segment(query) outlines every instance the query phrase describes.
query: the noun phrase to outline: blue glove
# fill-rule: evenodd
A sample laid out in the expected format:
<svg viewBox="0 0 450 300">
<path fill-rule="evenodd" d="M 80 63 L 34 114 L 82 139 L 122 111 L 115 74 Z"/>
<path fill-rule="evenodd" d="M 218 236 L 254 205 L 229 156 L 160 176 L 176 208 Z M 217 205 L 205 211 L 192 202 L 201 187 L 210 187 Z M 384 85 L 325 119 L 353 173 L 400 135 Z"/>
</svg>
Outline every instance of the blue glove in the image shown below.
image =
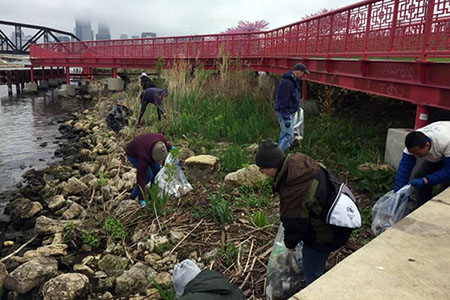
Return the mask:
<svg viewBox="0 0 450 300">
<path fill-rule="evenodd" d="M 412 180 L 408 183 L 411 185 L 417 188 L 420 188 L 426 185 L 425 180 L 422 178 L 416 178 Z"/>
<path fill-rule="evenodd" d="M 288 128 L 291 126 L 291 120 L 285 120 L 285 127 Z"/>
</svg>

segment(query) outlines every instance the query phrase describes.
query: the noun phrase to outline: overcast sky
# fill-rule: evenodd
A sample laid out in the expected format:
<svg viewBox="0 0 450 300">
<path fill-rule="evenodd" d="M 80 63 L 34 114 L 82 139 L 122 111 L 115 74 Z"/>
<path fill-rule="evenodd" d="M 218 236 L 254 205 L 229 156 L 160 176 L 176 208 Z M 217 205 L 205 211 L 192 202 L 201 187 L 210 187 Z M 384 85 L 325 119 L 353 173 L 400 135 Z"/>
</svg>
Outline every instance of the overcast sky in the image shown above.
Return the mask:
<svg viewBox="0 0 450 300">
<path fill-rule="evenodd" d="M 269 30 L 301 20 L 304 16 L 318 11 L 323 8 L 331 10 L 359 2 L 358 0 L 225 0 L 218 1 L 214 0 L 74 0 L 19 0 L 0 0 L 0 20 L 12 21 L 40 25 L 73 32 L 76 16 L 84 16 L 92 19 L 94 34 L 97 33 L 97 25 L 98 21 L 106 22 L 110 27 L 112 38 L 119 38 L 120 34 L 137 35 L 144 31 L 156 32 L 158 36 L 167 36 L 218 33 L 236 25 L 239 20 L 255 21 L 263 19 L 269 22 Z"/>
</svg>

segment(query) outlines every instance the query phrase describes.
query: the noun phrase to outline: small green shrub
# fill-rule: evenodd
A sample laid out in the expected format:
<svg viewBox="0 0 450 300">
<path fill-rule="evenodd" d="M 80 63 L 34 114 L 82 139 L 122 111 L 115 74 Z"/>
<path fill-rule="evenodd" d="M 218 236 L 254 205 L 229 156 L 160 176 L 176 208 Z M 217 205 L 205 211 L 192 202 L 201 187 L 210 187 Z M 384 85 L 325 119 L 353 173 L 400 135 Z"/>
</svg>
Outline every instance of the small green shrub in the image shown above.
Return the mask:
<svg viewBox="0 0 450 300">
<path fill-rule="evenodd" d="M 94 248 L 98 248 L 100 245 L 100 240 L 96 235 L 91 232 L 88 233 L 84 232 L 81 237 L 84 244 L 88 245 Z"/>
<path fill-rule="evenodd" d="M 122 222 L 118 219 L 111 216 L 107 216 L 105 223 L 105 226 L 104 226 L 109 235 L 114 238 L 120 239 L 122 240 L 126 238 L 128 233 L 127 232 L 124 228 Z"/>
<path fill-rule="evenodd" d="M 104 173 L 102 171 L 99 175 L 99 177 L 95 183 L 94 186 L 95 189 L 100 189 L 108 184 L 108 179 Z"/>
<path fill-rule="evenodd" d="M 388 170 L 373 170 L 371 171 L 360 171 L 356 172 L 357 190 L 359 192 L 368 194 L 372 200 L 376 200 L 387 192 L 393 189 L 395 181 L 395 172 Z"/>
<path fill-rule="evenodd" d="M 162 215 L 165 211 L 168 201 L 168 194 L 164 192 L 163 195 L 159 195 L 159 187 L 157 183 L 154 183 L 150 189 L 149 192 L 152 205 L 153 212 L 158 215 Z M 149 202 L 146 198 L 147 206 L 147 208 Z M 172 166 L 176 168 L 177 167 L 174 165 Z"/>
<path fill-rule="evenodd" d="M 242 146 L 236 145 L 230 145 L 226 152 L 220 157 L 223 169 L 227 172 L 233 172 L 243 167 L 243 165 L 247 164 L 248 160 L 248 154 L 245 148 L 240 147 Z"/>
<path fill-rule="evenodd" d="M 165 289 L 159 284 L 154 280 L 153 279 L 153 284 L 158 291 L 159 295 L 161 298 L 161 300 L 175 300 L 176 298 L 176 294 L 174 290 L 173 286 L 168 287 L 170 288 Z"/>
<path fill-rule="evenodd" d="M 224 199 L 222 195 L 222 191 L 219 191 L 217 194 L 213 195 L 213 194 L 209 192 L 209 196 L 212 204 L 212 209 L 213 217 L 214 221 L 218 224 L 231 224 L 233 220 L 233 215 L 232 211 L 229 207 L 229 202 Z"/>
<path fill-rule="evenodd" d="M 220 247 L 218 253 L 221 258 L 223 258 L 224 261 L 227 266 L 230 266 L 237 261 L 238 254 L 239 250 L 237 246 L 233 243 L 229 243 Z"/>
<path fill-rule="evenodd" d="M 255 212 L 252 216 L 252 223 L 257 227 L 261 228 L 266 226 L 269 225 L 269 221 L 268 217 L 266 213 L 262 211 L 257 211 L 259 212 Z"/>
<path fill-rule="evenodd" d="M 158 245 L 156 251 L 161 255 L 172 248 L 172 244 L 168 241 L 164 243 Z"/>
</svg>

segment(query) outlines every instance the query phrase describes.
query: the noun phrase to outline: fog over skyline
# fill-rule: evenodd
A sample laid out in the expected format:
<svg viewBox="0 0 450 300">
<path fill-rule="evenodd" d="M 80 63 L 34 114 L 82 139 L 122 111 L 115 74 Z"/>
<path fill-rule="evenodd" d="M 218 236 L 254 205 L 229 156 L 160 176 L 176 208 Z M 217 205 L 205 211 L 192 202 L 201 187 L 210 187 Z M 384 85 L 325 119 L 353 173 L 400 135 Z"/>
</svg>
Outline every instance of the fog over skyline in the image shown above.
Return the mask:
<svg viewBox="0 0 450 300">
<path fill-rule="evenodd" d="M 16 1 L 8 0 L 0 0 L 0 20 L 24 23 L 49 27 L 74 33 L 75 17 L 83 17 L 91 20 L 93 32 L 97 33 L 98 22 L 103 22 L 109 25 L 112 38 L 119 38 L 120 34 L 126 34 L 130 37 L 146 31 L 155 32 L 159 36 L 170 36 L 218 33 L 237 25 L 238 21 L 243 20 L 254 21 L 263 19 L 269 22 L 269 29 L 275 28 L 299 21 L 306 15 L 312 14 L 324 8 L 330 10 L 342 7 L 359 2 L 352 0 L 327 0 L 305 1 L 292 0 L 276 1 L 271 0 L 245 1 L 231 0 L 227 1 L 201 0 L 182 1 L 178 0 L 132 0 L 128 1 L 108 0 L 93 1 L 83 0 L 74 1 L 52 0 L 43 1 L 29 0 L 21 0 L 19 6 Z"/>
</svg>

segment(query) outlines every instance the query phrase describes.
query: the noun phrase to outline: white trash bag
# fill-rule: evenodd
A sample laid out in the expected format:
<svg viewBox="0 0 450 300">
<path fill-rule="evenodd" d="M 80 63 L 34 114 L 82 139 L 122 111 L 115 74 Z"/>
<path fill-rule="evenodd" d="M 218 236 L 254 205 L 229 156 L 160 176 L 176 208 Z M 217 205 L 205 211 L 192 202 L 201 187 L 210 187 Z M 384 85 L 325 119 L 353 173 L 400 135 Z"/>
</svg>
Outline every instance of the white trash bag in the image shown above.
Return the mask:
<svg viewBox="0 0 450 300">
<path fill-rule="evenodd" d="M 301 267 L 302 263 L 302 254 L 303 242 L 300 242 L 296 247 L 293 253 L 284 245 L 284 227 L 280 224 L 277 233 L 267 267 L 267 272 L 266 279 L 267 277 L 266 294 L 268 300 L 281 300 L 288 299 L 293 295 L 299 291 L 302 286 L 302 281 L 304 278 Z"/>
<path fill-rule="evenodd" d="M 155 182 L 158 186 L 158 193 L 161 197 L 163 194 L 167 194 L 170 196 L 180 197 L 180 196 L 184 195 L 192 189 L 192 187 L 185 177 L 184 173 L 181 168 L 178 158 L 174 158 L 170 152 L 165 161 L 164 168 L 163 166 L 156 176 Z"/>
<path fill-rule="evenodd" d="M 302 108 L 300 107 L 294 115 L 293 119 L 294 139 L 300 141 L 303 139 L 304 133 L 304 112 Z"/>
<path fill-rule="evenodd" d="M 394 191 L 390 191 L 380 198 L 377 201 L 372 209 L 372 222 L 371 229 L 374 234 L 378 235 L 383 232 L 388 228 L 391 227 L 411 212 L 412 203 L 412 199 L 411 194 L 413 190 L 410 185 L 406 185 L 394 194 Z"/>
</svg>

